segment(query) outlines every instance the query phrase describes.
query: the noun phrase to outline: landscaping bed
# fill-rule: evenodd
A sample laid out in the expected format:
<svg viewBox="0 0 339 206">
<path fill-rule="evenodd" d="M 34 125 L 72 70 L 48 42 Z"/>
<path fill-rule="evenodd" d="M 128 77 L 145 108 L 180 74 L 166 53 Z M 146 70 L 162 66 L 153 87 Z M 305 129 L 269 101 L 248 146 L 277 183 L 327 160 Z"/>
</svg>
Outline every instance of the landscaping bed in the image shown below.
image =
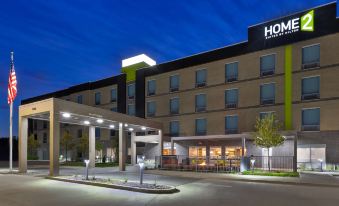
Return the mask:
<svg viewBox="0 0 339 206">
<path fill-rule="evenodd" d="M 48 179 L 56 180 L 61 181 L 82 184 L 96 186 L 109 188 L 126 190 L 138 192 L 148 193 L 163 194 L 169 194 L 177 192 L 179 192 L 179 190 L 174 187 L 166 185 L 162 185 L 152 184 L 147 183 L 139 184 L 139 182 L 129 182 L 126 180 L 122 181 L 122 180 L 98 178 L 92 177 L 87 180 L 82 176 L 59 176 L 57 177 L 45 177 Z"/>
<path fill-rule="evenodd" d="M 253 170 L 250 170 L 242 172 L 243 175 L 250 175 L 267 176 L 271 176 L 288 177 L 299 177 L 299 173 L 297 172 L 292 172 L 276 171 L 271 171 L 257 170 L 251 171 Z"/>
</svg>

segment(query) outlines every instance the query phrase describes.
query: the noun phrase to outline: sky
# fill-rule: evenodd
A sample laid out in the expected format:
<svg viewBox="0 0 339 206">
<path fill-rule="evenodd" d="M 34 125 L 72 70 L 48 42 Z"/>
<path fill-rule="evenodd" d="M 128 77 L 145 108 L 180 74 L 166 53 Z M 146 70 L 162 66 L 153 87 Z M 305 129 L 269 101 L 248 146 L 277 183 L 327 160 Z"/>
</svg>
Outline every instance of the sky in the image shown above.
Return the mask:
<svg viewBox="0 0 339 206">
<path fill-rule="evenodd" d="M 277 1 L 267 0 L 212 0 L 132 0 L 128 1 L 124 0 L 28 0 L 0 0 L 0 137 L 9 135 L 9 107 L 7 103 L 7 89 L 9 70 L 10 51 L 14 51 L 14 59 L 18 82 L 18 94 L 14 106 L 14 123 L 13 134 L 17 135 L 18 109 L 21 100 L 62 89 L 80 83 L 97 80 L 119 74 L 121 66 L 121 60 L 133 56 L 144 53 L 160 63 L 169 61 L 247 40 L 247 27 L 251 25 L 327 3 L 333 0 L 281 0 Z"/>
</svg>

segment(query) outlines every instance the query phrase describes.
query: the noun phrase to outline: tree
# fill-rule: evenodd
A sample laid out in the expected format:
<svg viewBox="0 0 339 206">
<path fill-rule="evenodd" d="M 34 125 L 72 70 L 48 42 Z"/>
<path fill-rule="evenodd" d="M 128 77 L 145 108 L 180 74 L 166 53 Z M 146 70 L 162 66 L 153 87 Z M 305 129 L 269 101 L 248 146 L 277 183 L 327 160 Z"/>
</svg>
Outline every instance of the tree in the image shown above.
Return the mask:
<svg viewBox="0 0 339 206">
<path fill-rule="evenodd" d="M 66 161 L 67 163 L 68 154 L 68 150 L 72 149 L 74 146 L 74 145 L 71 134 L 70 133 L 68 130 L 66 130 L 60 142 L 62 146 L 65 150 L 65 155 Z"/>
<path fill-rule="evenodd" d="M 95 147 L 96 151 L 100 151 L 103 150 L 103 145 L 100 141 L 96 141 L 95 143 Z"/>
<path fill-rule="evenodd" d="M 270 159 L 269 150 L 270 148 L 279 146 L 283 144 L 285 139 L 284 138 L 280 133 L 279 135 L 279 130 L 281 126 L 277 120 L 275 114 L 268 114 L 270 115 L 266 115 L 263 119 L 257 118 L 255 128 L 256 131 L 254 137 L 254 144 L 262 148 L 266 148 L 268 152 L 267 151 L 268 161 L 268 165 L 269 171 L 271 170 Z"/>
<path fill-rule="evenodd" d="M 28 138 L 27 147 L 28 145 L 28 150 L 29 158 L 27 159 L 37 159 L 36 155 L 37 149 L 38 148 L 40 147 L 40 144 L 38 140 L 36 139 L 34 134 L 31 134 Z"/>
<path fill-rule="evenodd" d="M 82 151 L 83 157 L 86 156 L 89 148 L 89 139 L 87 134 L 84 134 L 80 139 L 79 141 L 78 148 L 78 149 L 81 153 Z"/>
</svg>

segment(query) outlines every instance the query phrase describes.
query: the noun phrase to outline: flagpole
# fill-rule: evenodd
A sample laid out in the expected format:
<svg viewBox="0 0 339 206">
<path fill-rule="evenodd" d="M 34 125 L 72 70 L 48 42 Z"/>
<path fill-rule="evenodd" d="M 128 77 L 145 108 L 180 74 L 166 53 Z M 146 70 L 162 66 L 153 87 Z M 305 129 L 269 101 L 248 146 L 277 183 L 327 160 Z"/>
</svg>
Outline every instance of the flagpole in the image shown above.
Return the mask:
<svg viewBox="0 0 339 206">
<path fill-rule="evenodd" d="M 11 101 L 10 108 L 10 135 L 9 139 L 10 149 L 9 159 L 10 163 L 9 164 L 9 169 L 11 173 L 13 168 L 12 161 L 12 153 L 13 155 L 12 150 L 13 146 L 12 133 L 12 124 L 13 108 L 13 101 Z M 14 60 L 12 59 L 14 59 L 13 55 L 14 57 L 14 52 L 11 52 L 11 64 L 13 64 Z"/>
</svg>

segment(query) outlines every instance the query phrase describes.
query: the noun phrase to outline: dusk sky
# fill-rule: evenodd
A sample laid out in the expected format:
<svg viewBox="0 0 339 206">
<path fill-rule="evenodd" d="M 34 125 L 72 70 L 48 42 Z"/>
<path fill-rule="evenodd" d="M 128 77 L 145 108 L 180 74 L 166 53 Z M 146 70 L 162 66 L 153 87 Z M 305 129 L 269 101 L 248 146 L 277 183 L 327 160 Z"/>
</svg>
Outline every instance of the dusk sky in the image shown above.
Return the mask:
<svg viewBox="0 0 339 206">
<path fill-rule="evenodd" d="M 217 0 L 177 0 L 165 1 L 153 0 L 107 1 L 91 0 L 71 1 L 57 0 L 53 1 L 43 0 L 23 0 L 7 1 L 1 0 L 0 12 L 0 96 L 0 136 L 8 136 L 9 130 L 9 107 L 7 103 L 7 88 L 9 68 L 10 51 L 14 50 L 15 67 L 18 80 L 18 95 L 15 102 L 14 118 L 15 126 L 13 135 L 17 135 L 17 109 L 21 100 L 27 98 L 58 90 L 77 84 L 100 79 L 119 74 L 122 59 L 145 53 L 159 63 L 165 62 L 247 40 L 247 27 L 251 25 L 330 2 L 332 0 L 303 0 L 295 1 L 287 0 L 273 1 L 265 0 L 257 1 L 239 0 L 235 1 Z"/>
</svg>

